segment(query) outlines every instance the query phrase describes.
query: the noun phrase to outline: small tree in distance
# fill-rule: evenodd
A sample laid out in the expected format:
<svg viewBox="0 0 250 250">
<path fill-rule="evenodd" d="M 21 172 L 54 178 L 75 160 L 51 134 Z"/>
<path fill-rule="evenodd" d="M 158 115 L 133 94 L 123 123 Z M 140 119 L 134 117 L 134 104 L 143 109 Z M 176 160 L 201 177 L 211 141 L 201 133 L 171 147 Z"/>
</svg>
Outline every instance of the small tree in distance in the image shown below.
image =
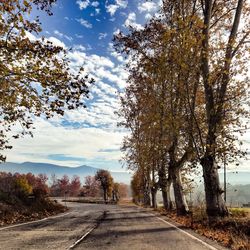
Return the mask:
<svg viewBox="0 0 250 250">
<path fill-rule="evenodd" d="M 102 188 L 103 192 L 104 201 L 107 202 L 108 198 L 111 194 L 112 193 L 113 179 L 109 171 L 101 169 L 102 170 L 98 170 L 95 176 L 95 179 L 99 181 Z"/>
<path fill-rule="evenodd" d="M 86 176 L 85 179 L 85 189 L 84 191 L 86 196 L 89 197 L 99 197 L 100 195 L 100 184 L 98 180 L 96 180 L 95 176 Z"/>
</svg>

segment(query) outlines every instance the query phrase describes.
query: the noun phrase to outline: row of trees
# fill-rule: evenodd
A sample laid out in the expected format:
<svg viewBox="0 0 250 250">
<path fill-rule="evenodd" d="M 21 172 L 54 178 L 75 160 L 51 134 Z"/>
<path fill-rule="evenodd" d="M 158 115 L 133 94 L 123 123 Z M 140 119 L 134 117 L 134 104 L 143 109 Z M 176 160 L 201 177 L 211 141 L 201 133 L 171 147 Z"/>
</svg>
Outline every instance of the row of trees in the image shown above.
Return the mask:
<svg viewBox="0 0 250 250">
<path fill-rule="evenodd" d="M 24 174 L 15 173 L 15 174 L 0 172 L 0 201 L 14 201 L 18 199 L 26 201 L 30 198 L 39 199 L 43 199 L 49 196 L 69 196 L 74 197 L 78 196 L 91 197 L 103 197 L 106 202 L 109 199 L 117 201 L 121 198 L 127 197 L 128 193 L 128 188 L 126 184 L 120 183 L 115 183 L 109 172 L 105 170 L 99 170 L 95 176 L 89 176 L 85 177 L 85 182 L 82 184 L 79 176 L 75 175 L 70 179 L 66 174 L 60 178 L 58 178 L 54 175 L 51 176 L 50 181 L 45 174 L 40 174 L 36 176 L 30 173 Z"/>
<path fill-rule="evenodd" d="M 121 199 L 119 198 L 124 198 L 128 196 L 128 187 L 127 185 L 123 183 L 119 183 L 115 182 L 114 181 L 109 171 L 101 169 L 102 170 L 98 170 L 95 176 L 95 180 L 99 181 L 101 188 L 102 188 L 104 201 L 106 202 L 110 199 L 112 199 L 114 201 L 118 201 Z"/>
<path fill-rule="evenodd" d="M 229 214 L 222 196 L 223 191 L 220 186 L 218 174 L 219 165 L 224 162 L 233 162 L 236 157 L 244 155 L 237 146 L 237 135 L 246 129 L 243 117 L 247 118 L 247 91 L 249 84 L 247 76 L 248 69 L 246 63 L 249 57 L 249 4 L 243 0 L 224 1 L 220 0 L 207 0 L 203 1 L 195 0 L 163 0 L 160 13 L 146 24 L 143 29 L 138 30 L 131 27 L 128 34 L 119 33 L 114 39 L 116 49 L 127 55 L 129 74 L 128 85 L 121 99 L 122 108 L 119 113 L 123 120 L 121 124 L 130 130 L 130 135 L 124 139 L 122 148 L 125 154 L 124 158 L 129 168 L 135 171 L 132 182 L 132 189 L 135 197 L 141 197 L 145 205 L 150 205 L 150 193 L 152 198 L 152 204 L 156 207 L 156 193 L 159 188 L 162 192 L 164 206 L 167 210 L 172 209 L 172 203 L 170 197 L 170 187 L 173 186 L 177 215 L 184 215 L 190 212 L 184 195 L 183 180 L 187 181 L 188 174 L 196 169 L 197 164 L 201 166 L 204 179 L 207 214 L 211 222 Z"/>
<path fill-rule="evenodd" d="M 10 173 L 0 172 L 0 201 L 12 204 L 17 204 L 25 202 L 30 202 L 29 196 L 39 201 L 44 199 L 47 195 L 49 191 L 49 187 L 46 183 L 48 179 L 46 175 L 40 174 L 36 176 L 30 173 L 26 174 L 21 174 L 17 173 L 13 174 Z"/>
<path fill-rule="evenodd" d="M 102 197 L 106 203 L 109 200 L 118 201 L 122 198 L 128 197 L 128 186 L 123 183 L 114 182 L 114 181 L 109 171 L 101 169 L 96 172 L 95 176 L 86 176 L 84 184 L 82 186 L 79 176 L 74 175 L 70 181 L 69 176 L 65 175 L 61 178 L 56 178 L 54 174 L 51 179 L 50 195 L 55 196 L 63 196 L 65 195 L 74 197 L 78 196 L 91 197 Z"/>
</svg>

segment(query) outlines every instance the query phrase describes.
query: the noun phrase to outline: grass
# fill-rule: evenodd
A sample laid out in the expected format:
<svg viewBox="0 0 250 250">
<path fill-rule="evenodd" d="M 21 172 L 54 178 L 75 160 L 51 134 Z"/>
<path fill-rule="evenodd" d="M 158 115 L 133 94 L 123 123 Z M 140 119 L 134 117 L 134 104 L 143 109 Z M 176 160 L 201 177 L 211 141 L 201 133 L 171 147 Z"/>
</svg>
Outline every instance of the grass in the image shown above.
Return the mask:
<svg viewBox="0 0 250 250">
<path fill-rule="evenodd" d="M 237 217 L 239 218 L 246 217 L 250 217 L 250 208 L 229 208 L 230 215 L 233 217 Z"/>
</svg>

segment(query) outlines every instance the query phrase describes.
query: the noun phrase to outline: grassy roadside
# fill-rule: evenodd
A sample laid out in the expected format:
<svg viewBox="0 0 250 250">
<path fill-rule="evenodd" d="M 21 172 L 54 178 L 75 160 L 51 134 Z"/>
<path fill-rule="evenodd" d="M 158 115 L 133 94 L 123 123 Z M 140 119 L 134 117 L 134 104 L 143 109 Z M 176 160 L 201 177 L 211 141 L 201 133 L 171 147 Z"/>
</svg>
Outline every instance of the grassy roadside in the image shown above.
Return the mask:
<svg viewBox="0 0 250 250">
<path fill-rule="evenodd" d="M 13 224 L 25 222 L 38 220 L 67 211 L 67 208 L 60 204 L 53 201 L 49 199 L 45 199 L 45 200 L 38 201 L 33 203 L 29 205 L 21 204 L 11 204 L 1 203 L 0 201 L 0 226 L 10 225 Z"/>
<path fill-rule="evenodd" d="M 210 239 L 216 241 L 221 245 L 230 249 L 235 250 L 250 250 L 250 209 L 245 209 L 234 208 L 230 209 L 230 216 L 211 226 L 208 225 L 208 222 L 204 208 L 199 207 L 193 208 L 194 213 L 191 213 L 187 216 L 177 216 L 175 211 L 167 211 L 162 207 L 155 209 L 150 208 L 150 209 L 166 218 L 166 220 L 170 220 L 179 224 L 189 229 L 191 229 L 197 233 Z M 136 205 L 130 201 L 119 202 L 119 205 Z"/>
<path fill-rule="evenodd" d="M 194 212 L 187 216 L 177 216 L 175 211 L 166 212 L 164 208 L 159 208 L 155 210 L 162 215 L 167 217 L 176 222 L 188 228 L 193 230 L 197 233 L 215 241 L 228 248 L 234 250 L 250 250 L 250 219 L 247 213 L 241 211 L 233 212 L 230 211 L 231 214 L 230 217 L 224 219 L 216 223 L 211 226 L 208 225 L 208 221 L 204 209 L 194 209 Z"/>
</svg>

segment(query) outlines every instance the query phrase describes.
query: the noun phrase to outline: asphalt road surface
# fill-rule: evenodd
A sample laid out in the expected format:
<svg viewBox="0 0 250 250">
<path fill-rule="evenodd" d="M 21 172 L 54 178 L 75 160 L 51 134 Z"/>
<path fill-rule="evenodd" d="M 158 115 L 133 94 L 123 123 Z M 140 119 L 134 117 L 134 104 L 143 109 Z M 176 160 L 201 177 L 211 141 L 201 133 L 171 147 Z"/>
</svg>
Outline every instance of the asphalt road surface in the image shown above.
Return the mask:
<svg viewBox="0 0 250 250">
<path fill-rule="evenodd" d="M 223 249 L 213 242 L 207 240 L 175 226 L 171 223 L 165 221 L 161 218 L 143 209 L 132 206 L 122 206 L 95 204 L 69 203 L 70 210 L 66 213 L 38 221 L 0 228 L 0 249 L 6 250 L 11 249 L 37 250 L 50 249 L 101 249 L 141 250 L 153 249 L 194 250 L 208 250 Z"/>
</svg>

